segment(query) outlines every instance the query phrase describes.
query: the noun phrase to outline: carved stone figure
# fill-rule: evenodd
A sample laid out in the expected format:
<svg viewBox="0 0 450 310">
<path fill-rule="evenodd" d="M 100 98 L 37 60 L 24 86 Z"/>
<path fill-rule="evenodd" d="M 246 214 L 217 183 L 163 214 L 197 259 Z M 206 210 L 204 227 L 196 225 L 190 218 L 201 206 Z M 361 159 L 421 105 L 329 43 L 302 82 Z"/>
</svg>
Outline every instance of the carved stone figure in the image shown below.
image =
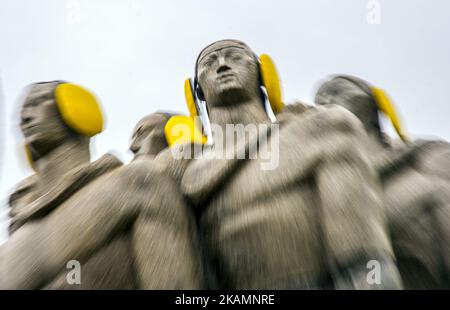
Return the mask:
<svg viewBox="0 0 450 310">
<path fill-rule="evenodd" d="M 168 113 L 157 112 L 146 116 L 138 122 L 133 131 L 130 149 L 133 152 L 135 159 L 143 155 L 151 156 L 155 157 L 164 149 L 168 147 L 164 131 L 164 127 L 169 119 L 172 115 Z"/>
<path fill-rule="evenodd" d="M 255 145 L 272 145 L 277 131 L 270 123 L 262 98 L 259 63 L 251 49 L 243 43 L 235 40 L 224 40 L 213 43 L 201 51 L 196 63 L 197 96 L 206 102 L 211 123 L 225 132 L 226 124 L 258 125 L 266 123 L 268 129 L 255 134 L 249 131 L 244 145 L 239 146 L 235 140 L 223 142 L 225 151 L 234 149 L 236 155 L 242 146 L 246 153 L 245 159 L 212 157 L 222 141 L 213 133 L 213 145 L 203 158 L 192 160 L 184 174 L 181 185 L 184 192 L 201 214 L 199 223 L 207 255 L 208 266 L 215 274 L 211 287 L 243 289 L 366 288 L 400 288 L 401 284 L 384 222 L 384 214 L 379 195 L 380 190 L 375 172 L 369 164 L 363 142 L 367 137 L 359 121 L 351 113 L 340 107 L 299 109 L 301 113 L 293 113 L 283 118 L 279 128 L 279 165 L 274 169 L 261 169 L 262 158 L 249 159 L 249 150 Z M 377 260 L 382 266 L 381 285 L 371 285 L 367 280 L 367 262 Z M 261 138 L 269 134 L 269 139 Z"/>
<path fill-rule="evenodd" d="M 14 230 L 14 226 L 15 220 L 21 211 L 25 209 L 27 205 L 33 202 L 33 200 L 38 198 L 34 196 L 35 192 L 34 188 L 36 185 L 37 178 L 36 175 L 31 175 L 17 184 L 13 193 L 9 197 L 8 203 L 9 207 L 9 216 L 12 220 L 9 229 L 9 233 L 12 234 Z"/>
<path fill-rule="evenodd" d="M 155 160 L 165 171 L 169 175 L 179 184 L 190 159 L 194 157 L 194 147 L 189 143 L 185 143 L 169 146 L 166 136 L 165 127 L 171 116 L 180 115 L 166 112 L 156 112 L 146 116 L 140 120 L 133 131 L 131 139 L 130 149 L 134 154 L 134 160 Z M 186 156 L 186 158 L 176 158 L 172 155 L 181 148 L 180 152 L 187 152 L 188 147 L 191 151 L 191 156 Z"/>
<path fill-rule="evenodd" d="M 201 287 L 201 270 L 191 236 L 191 225 L 183 197 L 175 183 L 155 161 L 137 161 L 125 166 L 113 156 L 108 154 L 95 161 L 90 162 L 89 145 L 89 136 L 101 130 L 100 115 L 92 115 L 98 108 L 90 93 L 70 83 L 48 82 L 33 85 L 25 101 L 21 114 L 21 128 L 32 157 L 35 171 L 31 191 L 26 195 L 20 195 L 20 189 L 12 199 L 13 232 L 9 240 L 0 247 L 0 288 L 49 289 L 189 289 Z M 75 284 L 67 280 L 73 261 L 80 263 L 80 282 Z M 91 111 L 85 119 L 79 117 L 84 111 Z"/>
<path fill-rule="evenodd" d="M 383 184 L 385 195 L 385 201 L 392 241 L 404 285 L 406 289 L 449 288 L 450 262 L 450 177 L 450 145 L 443 141 L 432 141 L 418 140 L 413 142 L 389 141 L 382 132 L 379 120 L 379 104 L 373 94 L 373 88 L 366 82 L 358 78 L 350 76 L 335 76 L 322 84 L 317 92 L 316 101 L 317 105 L 340 105 L 354 113 L 362 122 L 370 138 L 367 144 L 369 150 Z"/>
</svg>

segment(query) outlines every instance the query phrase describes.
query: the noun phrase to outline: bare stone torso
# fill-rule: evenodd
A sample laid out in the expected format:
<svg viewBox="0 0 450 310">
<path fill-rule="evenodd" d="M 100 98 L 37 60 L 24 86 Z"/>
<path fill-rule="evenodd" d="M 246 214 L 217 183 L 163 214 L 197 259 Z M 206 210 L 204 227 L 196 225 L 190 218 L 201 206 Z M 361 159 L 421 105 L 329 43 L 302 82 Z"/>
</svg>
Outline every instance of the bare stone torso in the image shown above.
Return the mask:
<svg viewBox="0 0 450 310">
<path fill-rule="evenodd" d="M 210 262 L 217 272 L 220 286 L 241 289 L 274 288 L 284 289 L 301 288 L 319 288 L 330 287 L 327 253 L 334 252 L 340 259 L 349 254 L 345 251 L 374 247 L 376 243 L 386 248 L 384 236 L 376 241 L 370 233 L 364 233 L 365 223 L 357 223 L 352 227 L 346 227 L 338 238 L 347 242 L 342 245 L 342 253 L 330 249 L 330 245 L 324 244 L 324 239 L 329 240 L 328 225 L 323 222 L 323 213 L 316 182 L 317 174 L 316 167 L 327 161 L 327 158 L 336 158 L 347 153 L 352 142 L 356 142 L 355 128 L 350 119 L 344 114 L 330 110 L 311 110 L 306 114 L 280 126 L 280 155 L 279 166 L 274 170 L 261 170 L 261 159 L 244 160 L 216 192 L 206 194 L 201 191 L 200 184 L 209 184 L 207 174 L 212 172 L 209 165 L 201 160 L 195 161 L 187 170 L 183 180 L 183 186 L 192 199 L 202 195 L 205 199 L 200 224 Z M 369 217 L 379 211 L 374 208 L 366 213 Z M 348 233 L 359 230 L 362 232 L 356 237 Z"/>
<path fill-rule="evenodd" d="M 66 268 L 62 269 L 58 275 L 47 284 L 42 287 L 44 289 L 78 289 L 82 290 L 101 289 L 138 289 L 138 281 L 132 255 L 132 242 L 129 231 L 115 236 L 115 238 L 96 251 L 92 256 L 79 262 L 82 267 L 81 271 L 80 284 L 72 284 L 67 281 L 68 272 L 72 269 Z"/>
<path fill-rule="evenodd" d="M 391 174 L 384 179 L 383 185 L 385 193 L 385 201 L 389 219 L 392 242 L 404 284 L 406 289 L 425 289 L 440 288 L 448 286 L 450 250 L 450 184 L 444 175 L 446 170 L 445 166 L 439 166 L 434 155 L 443 154 L 442 144 L 436 143 L 431 143 L 423 148 L 403 147 L 396 150 L 388 150 L 384 152 L 411 153 L 409 160 L 395 168 L 391 168 Z"/>
<path fill-rule="evenodd" d="M 100 177 L 83 187 L 67 199 L 51 212 L 43 217 L 28 221 L 13 234 L 2 250 L 2 270 L 8 271 L 0 286 L 5 287 L 36 288 L 84 288 L 111 289 L 115 288 L 128 289 L 133 288 L 178 289 L 201 288 L 201 272 L 195 247 L 192 218 L 185 206 L 183 199 L 176 191 L 175 183 L 165 176 L 155 164 L 142 161 L 122 167 Z M 69 285 L 65 280 L 68 270 L 65 265 L 72 260 L 78 260 L 81 265 L 81 286 Z M 9 268 L 12 263 L 17 269 Z"/>
</svg>

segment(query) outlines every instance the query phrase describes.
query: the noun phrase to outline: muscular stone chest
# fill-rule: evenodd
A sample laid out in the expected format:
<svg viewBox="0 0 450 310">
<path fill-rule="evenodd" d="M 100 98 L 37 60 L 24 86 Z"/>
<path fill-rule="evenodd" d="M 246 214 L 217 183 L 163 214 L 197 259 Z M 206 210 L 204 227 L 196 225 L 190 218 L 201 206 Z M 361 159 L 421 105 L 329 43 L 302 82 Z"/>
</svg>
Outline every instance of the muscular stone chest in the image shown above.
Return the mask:
<svg viewBox="0 0 450 310">
<path fill-rule="evenodd" d="M 316 185 L 314 181 L 314 169 L 322 154 L 319 148 L 306 148 L 315 143 L 316 138 L 311 136 L 303 141 L 293 139 L 304 124 L 297 124 L 297 126 L 286 126 L 280 129 L 279 150 L 279 166 L 272 170 L 261 170 L 261 158 L 244 160 L 226 180 L 205 207 L 201 222 L 202 228 L 206 230 L 208 244 L 229 273 L 231 285 L 246 288 L 263 287 L 270 282 L 281 287 L 287 283 L 293 283 L 291 277 L 302 283 L 317 283 L 319 276 L 324 273 L 323 250 L 320 228 L 320 215 Z M 294 286 L 303 287 L 297 281 Z M 300 147 L 304 144 L 305 148 Z"/>
<path fill-rule="evenodd" d="M 42 288 L 47 289 L 138 289 L 138 281 L 134 264 L 131 254 L 133 249 L 131 240 L 128 232 L 124 232 L 117 235 L 110 241 L 98 249 L 87 258 L 80 261 L 80 283 L 75 283 L 70 280 L 70 273 L 72 269 L 62 265 L 61 272 Z"/>
<path fill-rule="evenodd" d="M 281 288 L 304 287 L 305 283 L 317 283 L 320 274 L 324 272 L 322 257 L 322 248 L 315 205 L 314 190 L 308 182 L 293 184 L 276 192 L 268 191 L 259 197 L 253 199 L 245 194 L 246 189 L 244 184 L 248 183 L 246 176 L 246 167 L 230 181 L 230 186 L 219 192 L 209 204 L 201 219 L 200 225 L 206 236 L 207 245 L 213 257 L 220 262 L 228 285 L 239 288 Z M 227 202 L 231 195 L 242 195 L 240 200 L 236 199 L 232 204 Z M 236 193 L 230 189 L 239 183 L 242 192 Z"/>
</svg>

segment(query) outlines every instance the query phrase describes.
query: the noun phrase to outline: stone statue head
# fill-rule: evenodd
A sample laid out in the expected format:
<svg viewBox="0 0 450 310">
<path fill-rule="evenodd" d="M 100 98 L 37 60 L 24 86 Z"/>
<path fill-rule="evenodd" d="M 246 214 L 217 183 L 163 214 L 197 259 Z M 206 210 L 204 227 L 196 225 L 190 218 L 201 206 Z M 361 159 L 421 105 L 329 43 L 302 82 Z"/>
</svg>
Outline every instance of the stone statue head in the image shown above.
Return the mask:
<svg viewBox="0 0 450 310">
<path fill-rule="evenodd" d="M 157 112 L 146 116 L 139 121 L 135 127 L 132 134 L 130 149 L 134 154 L 135 158 L 144 155 L 150 155 L 155 156 L 163 150 L 168 147 L 165 136 L 164 128 L 171 115 L 167 113 Z"/>
<path fill-rule="evenodd" d="M 47 82 L 32 84 L 29 92 L 26 97 L 21 110 L 20 117 L 20 127 L 25 139 L 25 143 L 29 148 L 32 154 L 33 160 L 39 159 L 57 147 L 69 141 L 76 141 L 88 144 L 89 138 L 81 135 L 70 129 L 64 122 L 56 105 L 55 92 L 56 87 L 63 82 L 57 81 Z"/>
<path fill-rule="evenodd" d="M 222 40 L 213 43 L 204 48 L 200 53 L 197 59 L 196 66 L 196 80 L 201 90 L 201 96 L 203 96 L 209 106 L 216 106 L 225 105 L 231 103 L 237 103 L 261 96 L 260 84 L 260 77 L 257 57 L 251 49 L 245 44 L 239 41 L 233 40 Z"/>
<path fill-rule="evenodd" d="M 321 85 L 318 90 L 315 97 L 315 103 L 319 105 L 335 104 L 346 108 L 358 117 L 368 131 L 374 131 L 379 132 L 381 138 L 381 133 L 379 119 L 379 113 L 377 105 L 371 91 L 370 87 L 367 82 L 355 77 L 354 76 L 343 76 L 335 76 Z"/>
</svg>

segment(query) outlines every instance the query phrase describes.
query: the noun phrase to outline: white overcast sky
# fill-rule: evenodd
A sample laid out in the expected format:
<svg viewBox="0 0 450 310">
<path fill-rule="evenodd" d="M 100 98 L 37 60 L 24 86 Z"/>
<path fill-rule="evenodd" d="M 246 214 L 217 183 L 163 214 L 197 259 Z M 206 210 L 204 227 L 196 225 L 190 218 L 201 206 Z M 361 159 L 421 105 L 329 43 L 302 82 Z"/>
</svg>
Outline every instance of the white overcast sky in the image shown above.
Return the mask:
<svg viewBox="0 0 450 310">
<path fill-rule="evenodd" d="M 285 99 L 300 99 L 311 102 L 318 81 L 331 73 L 348 73 L 362 77 L 387 90 L 396 102 L 408 131 L 417 136 L 439 137 L 450 140 L 450 106 L 448 98 L 450 63 L 450 0 L 377 0 L 381 7 L 381 24 L 368 24 L 369 0 L 271 0 L 204 0 L 0 0 L 0 199 L 5 199 L 15 183 L 31 173 L 25 163 L 18 123 L 17 105 L 22 89 L 31 82 L 62 79 L 80 84 L 93 90 L 101 101 L 107 117 L 107 127 L 104 133 L 96 137 L 92 148 L 95 159 L 112 148 L 125 161 L 129 160 L 128 146 L 131 130 L 140 118 L 159 109 L 186 111 L 183 94 L 183 80 L 193 74 L 195 58 L 204 45 L 216 40 L 226 38 L 235 38 L 245 41 L 258 53 L 266 52 L 274 58 L 282 79 Z M 6 215 L 3 201 L 0 207 L 0 244 L 6 237 Z"/>
</svg>

